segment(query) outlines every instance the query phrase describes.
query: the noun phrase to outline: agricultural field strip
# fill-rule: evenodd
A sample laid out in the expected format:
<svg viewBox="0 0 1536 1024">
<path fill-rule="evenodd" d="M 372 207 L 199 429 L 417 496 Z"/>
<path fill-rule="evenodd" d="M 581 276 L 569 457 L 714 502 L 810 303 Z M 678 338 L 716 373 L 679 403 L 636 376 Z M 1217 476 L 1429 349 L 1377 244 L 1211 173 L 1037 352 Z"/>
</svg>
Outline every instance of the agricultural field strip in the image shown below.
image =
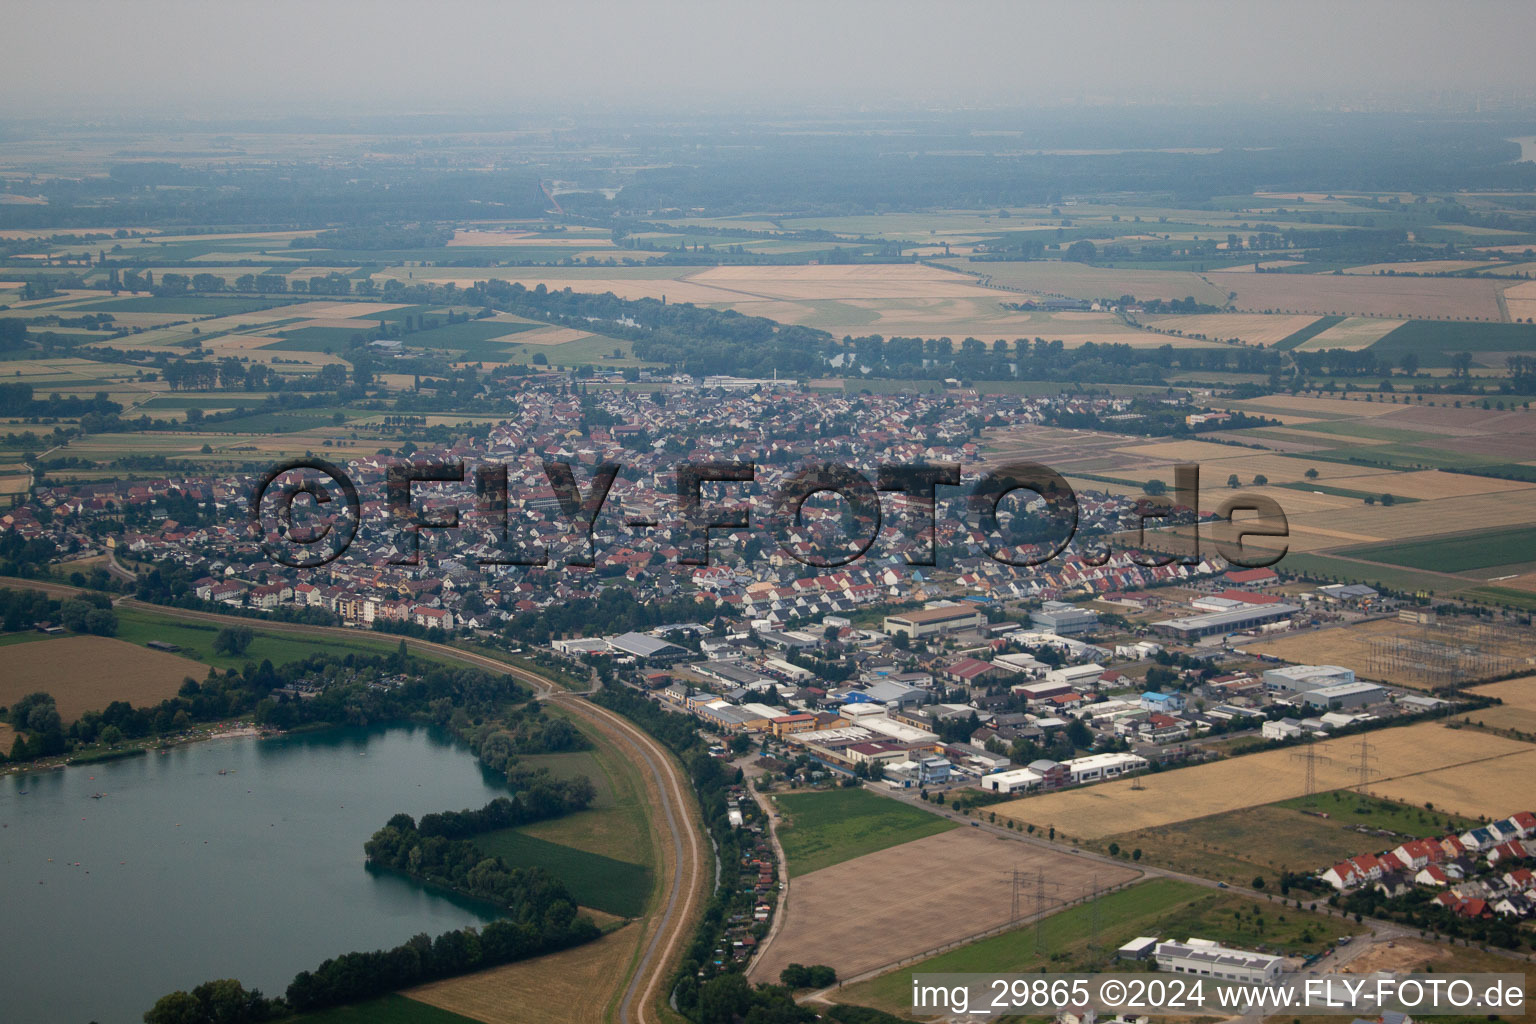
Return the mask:
<svg viewBox="0 0 1536 1024">
<path fill-rule="evenodd" d="M 1134 829 L 1153 827 L 1305 795 L 1300 766 L 1291 759 L 1291 751 L 1277 750 L 1152 774 L 1133 781 L 1123 780 L 1025 798 L 996 806 L 998 814 L 1041 827 L 1055 827 L 1083 839 L 1096 839 Z M 1432 775 L 1437 771 L 1465 764 L 1488 762 L 1533 751 L 1530 745 L 1496 736 L 1464 734 L 1435 723 L 1420 723 L 1371 733 L 1378 772 L 1371 784 Z M 1317 765 L 1318 787 L 1325 789 L 1345 788 L 1358 782 L 1357 771 L 1343 763 Z"/>
</svg>

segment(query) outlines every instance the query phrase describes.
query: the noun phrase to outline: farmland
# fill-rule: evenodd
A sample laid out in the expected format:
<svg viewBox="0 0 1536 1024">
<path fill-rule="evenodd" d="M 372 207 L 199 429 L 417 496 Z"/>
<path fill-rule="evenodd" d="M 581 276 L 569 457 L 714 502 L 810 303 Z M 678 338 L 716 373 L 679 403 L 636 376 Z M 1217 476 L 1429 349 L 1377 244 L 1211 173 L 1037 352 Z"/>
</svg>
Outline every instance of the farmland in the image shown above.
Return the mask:
<svg viewBox="0 0 1536 1024">
<path fill-rule="evenodd" d="M 1312 796 L 1228 812 L 1169 825 L 1115 834 L 1093 842 L 1093 847 L 1106 851 L 1112 841 L 1123 851 L 1142 850 L 1142 863 L 1246 885 L 1257 875 L 1273 880 L 1283 871 L 1306 872 L 1354 855 L 1377 851 L 1385 840 L 1378 835 L 1363 834 L 1356 828 L 1383 829 L 1414 837 L 1466 830 L 1471 820 L 1359 795 L 1349 790 L 1335 790 Z"/>
<path fill-rule="evenodd" d="M 772 980 L 787 963 L 826 963 L 846 978 L 1009 923 L 1012 910 L 1010 872 L 1017 869 L 1032 879 L 1041 870 L 1053 880 L 1053 899 L 1069 901 L 1124 884 L 1140 874 L 1128 865 L 1121 869 L 1081 861 L 1066 853 L 964 827 L 891 847 L 794 877 L 782 930 L 752 969 L 754 980 Z M 943 914 L 941 908 L 968 907 L 965 914 Z M 973 864 L 974 870 L 951 871 L 949 865 Z M 921 930 L 906 926 L 918 920 L 926 922 Z M 880 943 L 867 941 L 869 935 L 882 935 Z M 869 794 L 873 799 L 896 802 Z"/>
<path fill-rule="evenodd" d="M 547 841 L 513 828 L 487 833 L 476 837 L 475 844 L 488 856 L 499 856 L 512 867 L 539 867 L 548 871 L 565 884 L 580 905 L 624 917 L 637 917 L 644 911 L 651 889 L 650 873 L 645 866 L 629 863 L 599 854 Z"/>
<path fill-rule="evenodd" d="M 201 678 L 205 671 L 198 663 L 176 655 L 146 649 L 120 639 L 84 635 L 51 638 L 45 642 L 14 645 L 5 649 L 6 670 L 0 678 L 0 704 L 10 705 L 24 695 L 44 690 L 54 696 L 60 715 L 67 724 L 87 710 L 101 710 L 114 700 L 128 701 L 137 706 L 152 705 L 175 695 L 187 676 Z M 112 667 L 110 672 L 100 671 L 106 664 Z"/>
<path fill-rule="evenodd" d="M 1039 933 L 1046 953 L 1036 952 L 1036 929 L 1030 925 L 981 940 L 840 990 L 837 1000 L 905 1015 L 911 1011 L 911 976 L 918 973 L 1025 973 L 1040 969 L 1059 971 L 1114 970 L 1113 949 L 1139 935 L 1196 935 L 1247 948 L 1261 944 L 1297 953 L 1318 951 L 1341 932 L 1352 933 L 1360 928 L 1296 910 L 1281 913 L 1242 897 L 1213 893 L 1205 888 L 1170 879 L 1156 877 L 1100 898 L 1096 916 L 1090 907 L 1082 904 L 1046 916 Z M 1095 948 L 1095 915 L 1100 925 Z"/>
<path fill-rule="evenodd" d="M 575 948 L 417 987 L 404 992 L 410 999 L 487 1024 L 543 1024 L 551 1019 L 551 1008 L 557 1008 L 558 1019 L 573 1024 L 600 1024 L 608 1019 L 607 1010 L 617 979 L 622 978 L 637 954 L 642 931 L 634 923 Z"/>
<path fill-rule="evenodd" d="M 954 823 L 926 811 L 855 788 L 775 796 L 775 803 L 785 820 L 778 830 L 791 877 L 806 874 L 847 860 L 957 827 Z"/>
<path fill-rule="evenodd" d="M 1341 549 L 1340 554 L 1369 561 L 1382 562 L 1441 572 L 1457 572 L 1536 561 L 1536 528 L 1516 527 L 1457 535 L 1424 537 L 1406 541 Z"/>
<path fill-rule="evenodd" d="M 1305 796 L 1304 771 L 1288 750 L 1276 750 L 1148 775 L 1138 780 L 1119 780 L 1077 789 L 1034 796 L 998 805 L 997 814 L 1042 828 L 1052 827 L 1073 837 L 1092 840 Z M 1508 799 L 1508 784 L 1491 780 L 1515 778 L 1536 752 L 1529 744 L 1429 722 L 1371 733 L 1373 778 L 1369 785 L 1371 794 L 1416 805 L 1428 800 L 1455 813 L 1481 815 L 1490 799 Z M 1358 771 L 1347 762 L 1347 740 L 1335 751 L 1325 744 L 1317 752 L 1339 756 L 1316 767 L 1318 789 L 1343 789 L 1358 783 Z M 1327 655 L 1314 651 L 1306 660 L 1321 661 Z M 1476 788 L 1478 779 L 1489 780 L 1487 789 Z"/>
</svg>

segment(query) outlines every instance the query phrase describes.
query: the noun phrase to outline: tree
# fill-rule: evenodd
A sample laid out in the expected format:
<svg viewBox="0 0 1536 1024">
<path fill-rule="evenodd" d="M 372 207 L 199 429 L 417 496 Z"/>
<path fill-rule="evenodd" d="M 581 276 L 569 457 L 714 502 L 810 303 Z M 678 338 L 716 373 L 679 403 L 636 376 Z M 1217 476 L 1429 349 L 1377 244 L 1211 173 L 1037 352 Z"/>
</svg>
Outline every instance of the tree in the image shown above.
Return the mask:
<svg viewBox="0 0 1536 1024">
<path fill-rule="evenodd" d="M 160 998 L 143 1017 L 145 1024 L 206 1024 L 207 1019 L 202 1005 L 192 994 L 184 991 L 176 991 Z"/>
<path fill-rule="evenodd" d="M 1453 370 L 1453 375 L 1459 377 L 1466 377 L 1470 375 L 1470 369 L 1473 360 L 1470 352 L 1464 351 L 1454 354 L 1451 358 L 1451 363 Z"/>
<path fill-rule="evenodd" d="M 1384 506 L 1390 506 L 1396 503 L 1395 496 L 1390 493 L 1385 493 L 1380 496 L 1380 503 Z"/>
<path fill-rule="evenodd" d="M 1309 480 L 1314 480 L 1318 478 L 1319 474 L 1318 470 L 1315 468 L 1308 468 L 1305 472 L 1304 476 Z"/>
<path fill-rule="evenodd" d="M 1149 479 L 1143 486 L 1143 492 L 1150 496 L 1159 496 L 1167 493 L 1167 486 L 1166 482 L 1160 479 Z"/>
<path fill-rule="evenodd" d="M 1256 890 L 1263 890 L 1265 886 L 1265 879 L 1261 876 L 1257 876 L 1252 880 L 1251 887 Z"/>
<path fill-rule="evenodd" d="M 1227 486 L 1231 489 L 1236 489 L 1240 487 L 1240 478 L 1235 472 L 1229 475 L 1227 482 Z"/>
<path fill-rule="evenodd" d="M 1420 361 L 1418 355 L 1414 352 L 1410 351 L 1404 353 L 1400 360 L 1400 364 L 1406 376 L 1412 377 L 1416 375 L 1420 366 Z"/>
<path fill-rule="evenodd" d="M 245 653 L 254 638 L 253 630 L 245 625 L 225 628 L 219 631 L 214 640 L 213 646 L 215 653 L 227 654 L 231 656 L 238 656 Z"/>
<path fill-rule="evenodd" d="M 718 976 L 704 983 L 699 989 L 699 1024 L 733 1024 L 737 1017 L 744 1015 L 752 1005 L 752 992 L 746 980 L 741 974 L 732 972 Z"/>
<path fill-rule="evenodd" d="M 1132 860 L 1138 863 L 1142 856 L 1142 851 L 1139 847 L 1132 850 Z"/>
<path fill-rule="evenodd" d="M 1264 486 L 1268 484 L 1267 476 L 1263 474 L 1259 474 L 1254 477 L 1254 486 Z"/>
</svg>

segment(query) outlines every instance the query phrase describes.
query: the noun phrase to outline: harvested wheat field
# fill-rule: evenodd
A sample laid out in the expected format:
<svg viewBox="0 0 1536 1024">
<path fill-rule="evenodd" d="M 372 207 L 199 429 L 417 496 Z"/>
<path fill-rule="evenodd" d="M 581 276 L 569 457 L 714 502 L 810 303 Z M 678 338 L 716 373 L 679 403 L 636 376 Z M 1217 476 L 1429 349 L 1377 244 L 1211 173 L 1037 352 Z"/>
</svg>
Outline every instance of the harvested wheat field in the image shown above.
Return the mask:
<svg viewBox="0 0 1536 1024">
<path fill-rule="evenodd" d="M 1009 923 L 1011 911 L 1011 873 L 1016 867 L 1031 878 L 1042 871 L 1053 884 L 1052 897 L 1069 901 L 1091 894 L 1095 883 L 1101 889 L 1120 885 L 1141 875 L 1136 869 L 1084 862 L 1075 856 L 976 829 L 956 829 L 855 858 L 799 877 L 792 882 L 782 928 L 748 975 L 753 982 L 776 981 L 783 968 L 792 962 L 830 965 L 845 979 Z"/>
<path fill-rule="evenodd" d="M 1477 763 L 1369 784 L 1368 791 L 1373 795 L 1416 805 L 1431 801 L 1437 810 L 1484 820 L 1502 817 L 1521 811 L 1531 810 L 1536 801 L 1531 792 L 1530 781 L 1536 773 L 1536 749 L 1527 745 L 1525 751 Z M 1498 738 L 1487 734 L 1464 730 L 1486 742 Z"/>
<path fill-rule="evenodd" d="M 1479 695 L 1496 698 L 1502 701 L 1501 705 L 1470 712 L 1467 716 L 1475 722 L 1489 727 L 1514 730 L 1525 733 L 1536 733 L 1536 676 L 1527 676 L 1520 678 L 1473 688 L 1469 692 Z"/>
<path fill-rule="evenodd" d="M 1486 685 L 1473 688 L 1470 692 L 1478 695 L 1498 698 L 1506 705 L 1536 711 L 1536 674 Z"/>
<path fill-rule="evenodd" d="M 1536 317 L 1536 281 L 1529 281 L 1509 287 L 1503 294 L 1511 319 L 1522 320 Z"/>
<path fill-rule="evenodd" d="M 1375 317 L 1348 317 L 1336 325 L 1323 331 L 1297 346 L 1296 351 L 1314 351 L 1338 349 L 1355 351 L 1368 348 L 1402 324 L 1400 320 Z"/>
<path fill-rule="evenodd" d="M 996 806 L 997 814 L 1079 838 L 1092 839 L 1290 799 L 1306 794 L 1304 765 L 1293 750 L 1276 750 L 1148 775 L 1025 798 Z M 1459 796 L 1460 803 L 1445 802 L 1445 809 L 1476 816 L 1483 807 L 1475 802 L 1502 791 L 1506 800 L 1512 786 L 1536 765 L 1536 749 L 1528 744 L 1470 730 L 1451 729 L 1437 722 L 1371 732 L 1372 792 L 1418 805 L 1430 799 L 1440 808 L 1442 800 L 1428 793 L 1444 789 Z M 1332 759 L 1315 765 L 1318 789 L 1350 788 L 1358 782 L 1358 769 L 1350 760 L 1360 744 L 1354 738 L 1316 744 L 1315 751 Z M 1437 783 L 1448 770 L 1465 765 L 1465 782 Z M 1479 779 L 1502 780 L 1475 794 L 1470 787 Z"/>
<path fill-rule="evenodd" d="M 560 952 L 436 982 L 402 992 L 411 999 L 490 1024 L 542 1024 L 553 1019 L 576 1024 L 598 1024 L 608 1019 L 605 1012 L 632 959 L 642 929 L 629 925 L 588 944 Z"/>
<path fill-rule="evenodd" d="M 1288 510 L 1290 530 L 1290 550 L 1302 554 L 1378 542 L 1437 537 L 1445 532 L 1447 523 L 1466 523 L 1488 528 L 1521 526 L 1536 523 L 1536 509 L 1527 490 L 1515 490 L 1400 504 L 1387 507 L 1355 501 L 1329 512 L 1289 512 L 1291 507 L 1282 498 L 1282 507 Z M 1372 492 L 1392 492 L 1389 476 L 1372 482 Z M 1254 543 L 1262 543 L 1264 538 L 1255 538 Z"/>
<path fill-rule="evenodd" d="M 1233 314 L 1204 314 L 1146 317 L 1147 324 L 1160 330 L 1181 332 L 1186 335 L 1199 334 L 1211 339 L 1238 338 L 1250 344 L 1271 345 L 1286 338 L 1316 321 L 1317 317 L 1310 314 L 1290 314 L 1266 315 L 1261 313 Z"/>
<path fill-rule="evenodd" d="M 98 636 L 76 635 L 11 646 L 6 651 L 6 671 L 0 675 L 0 704 L 10 705 L 24 695 L 44 690 L 55 698 L 60 715 L 66 723 L 76 720 L 86 710 L 101 710 L 114 700 L 128 701 L 136 706 L 150 705 L 175 695 L 186 677 L 202 678 L 208 670 L 200 663 L 171 654 L 151 650 L 124 641 Z"/>
<path fill-rule="evenodd" d="M 1229 279 L 1238 295 L 1234 303 L 1239 309 L 1317 313 L 1323 315 L 1420 317 L 1429 319 L 1470 318 L 1502 320 L 1497 295 L 1503 284 L 1494 280 L 1466 278 L 1417 278 L 1372 276 L 1279 274 L 1261 274 Z"/>
<path fill-rule="evenodd" d="M 1513 491 L 1528 490 L 1536 485 L 1526 481 L 1511 480 L 1432 470 L 1335 477 L 1328 479 L 1329 485 L 1341 488 L 1373 492 L 1389 492 L 1395 496 L 1428 500 Z"/>
</svg>

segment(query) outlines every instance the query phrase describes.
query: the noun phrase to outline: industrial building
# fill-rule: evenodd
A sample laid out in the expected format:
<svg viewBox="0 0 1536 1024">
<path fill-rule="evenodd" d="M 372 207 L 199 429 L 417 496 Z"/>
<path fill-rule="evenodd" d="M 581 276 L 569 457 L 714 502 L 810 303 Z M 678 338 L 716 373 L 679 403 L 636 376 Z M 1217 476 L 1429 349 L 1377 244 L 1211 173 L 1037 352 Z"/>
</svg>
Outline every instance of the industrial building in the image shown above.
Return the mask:
<svg viewBox="0 0 1536 1024">
<path fill-rule="evenodd" d="M 1089 609 L 1080 608 L 1065 602 L 1055 601 L 1045 601 L 1041 609 L 1031 613 L 1031 623 L 1037 629 L 1043 630 L 1063 636 L 1073 635 L 1092 631 L 1098 628 L 1099 620 L 1097 613 Z"/>
<path fill-rule="evenodd" d="M 883 619 L 883 631 L 889 635 L 904 635 L 913 640 L 936 634 L 981 629 L 985 624 L 985 616 L 973 605 L 953 605 L 901 613 L 887 616 Z"/>
<path fill-rule="evenodd" d="M 1386 698 L 1386 690 L 1378 685 L 1367 683 L 1353 682 L 1320 687 L 1300 694 L 1301 699 L 1310 706 L 1321 709 L 1354 708 L 1381 701 Z"/>
<path fill-rule="evenodd" d="M 1160 969 L 1178 973 L 1192 974 L 1230 981 L 1254 984 L 1274 982 L 1280 975 L 1284 962 L 1283 957 L 1245 951 L 1222 946 L 1209 940 L 1191 938 L 1186 942 L 1163 941 L 1156 945 L 1154 957 Z"/>
<path fill-rule="evenodd" d="M 1211 613 L 1177 619 L 1152 622 L 1152 628 L 1162 633 L 1184 640 L 1192 640 L 1207 636 L 1227 634 L 1266 624 L 1288 619 L 1301 610 L 1298 606 L 1282 602 L 1262 605 L 1249 605 L 1228 611 Z"/>
<path fill-rule="evenodd" d="M 1352 669 L 1334 665 L 1295 665 L 1267 670 L 1262 674 L 1265 688 L 1268 692 L 1301 693 L 1322 687 L 1356 682 L 1356 676 Z"/>
</svg>

